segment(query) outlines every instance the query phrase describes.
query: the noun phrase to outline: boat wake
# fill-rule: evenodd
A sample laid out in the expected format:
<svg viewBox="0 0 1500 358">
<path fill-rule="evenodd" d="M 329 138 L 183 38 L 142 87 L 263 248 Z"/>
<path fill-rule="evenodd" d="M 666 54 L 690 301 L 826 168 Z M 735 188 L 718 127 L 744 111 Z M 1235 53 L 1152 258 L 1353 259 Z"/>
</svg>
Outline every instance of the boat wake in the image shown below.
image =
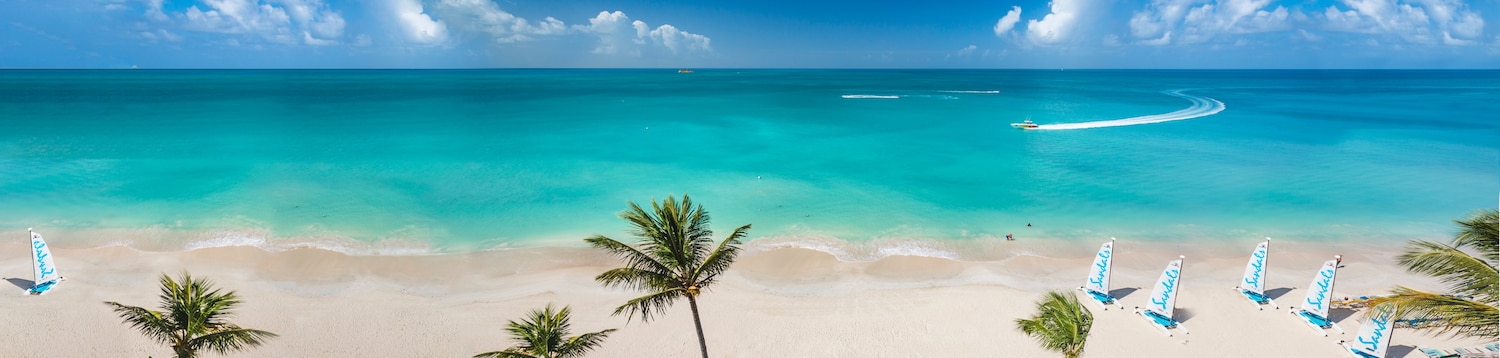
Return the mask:
<svg viewBox="0 0 1500 358">
<path fill-rule="evenodd" d="M 1223 111 L 1226 107 L 1223 103 L 1215 99 L 1184 94 L 1182 89 L 1163 92 L 1166 94 L 1186 99 L 1192 102 L 1192 107 L 1168 113 L 1142 116 L 1121 119 L 1075 123 L 1046 124 L 1038 126 L 1032 130 L 1064 130 L 1111 127 L 1157 123 L 1190 119 L 1212 115 Z"/>
</svg>

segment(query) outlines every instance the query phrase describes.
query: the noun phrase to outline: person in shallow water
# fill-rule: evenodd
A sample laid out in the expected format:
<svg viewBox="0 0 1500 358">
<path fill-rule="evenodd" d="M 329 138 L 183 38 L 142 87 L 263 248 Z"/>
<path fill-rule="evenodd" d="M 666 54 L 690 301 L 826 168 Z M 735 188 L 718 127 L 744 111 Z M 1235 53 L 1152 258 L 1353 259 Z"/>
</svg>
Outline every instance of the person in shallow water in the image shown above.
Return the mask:
<svg viewBox="0 0 1500 358">
<path fill-rule="evenodd" d="M 1007 233 L 1006 238 L 1009 241 L 1013 241 L 1014 239 L 1012 235 L 1013 234 L 1008 234 Z"/>
</svg>

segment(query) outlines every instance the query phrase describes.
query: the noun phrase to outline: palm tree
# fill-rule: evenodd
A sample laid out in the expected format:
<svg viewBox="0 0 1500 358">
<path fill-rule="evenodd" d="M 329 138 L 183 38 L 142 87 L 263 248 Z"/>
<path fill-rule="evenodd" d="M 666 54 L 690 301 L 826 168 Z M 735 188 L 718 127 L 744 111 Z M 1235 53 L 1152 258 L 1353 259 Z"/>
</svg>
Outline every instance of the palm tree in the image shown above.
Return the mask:
<svg viewBox="0 0 1500 358">
<path fill-rule="evenodd" d="M 608 287 L 620 287 L 651 292 L 644 296 L 633 299 L 615 309 L 614 315 L 625 313 L 630 319 L 639 314 L 643 321 L 648 321 L 656 314 L 663 314 L 678 298 L 685 298 L 690 305 L 703 357 L 707 358 L 708 354 L 697 303 L 698 296 L 726 270 L 740 252 L 739 241 L 752 226 L 745 225 L 736 229 L 716 247 L 712 245 L 709 214 L 701 205 L 695 206 L 686 193 L 679 204 L 669 195 L 663 203 L 652 202 L 653 211 L 648 212 L 633 202 L 628 203 L 629 209 L 619 215 L 633 227 L 629 234 L 636 236 L 636 247 L 601 235 L 595 235 L 584 240 L 592 245 L 626 261 L 626 267 L 609 270 L 596 277 L 597 281 Z"/>
<path fill-rule="evenodd" d="M 1397 285 L 1392 291 L 1392 296 L 1376 298 L 1371 305 L 1392 301 L 1398 305 L 1397 317 L 1423 323 L 1417 327 L 1431 333 L 1494 339 L 1500 332 L 1500 310 L 1496 310 L 1500 285 L 1500 276 L 1497 272 L 1497 265 L 1500 261 L 1500 239 L 1496 229 L 1500 223 L 1495 208 L 1475 213 L 1465 220 L 1454 220 L 1461 228 L 1451 244 L 1419 240 L 1408 242 L 1406 250 L 1397 260 L 1411 272 L 1434 276 L 1447 285 L 1450 294 L 1437 294 Z"/>
<path fill-rule="evenodd" d="M 195 279 L 184 271 L 179 282 L 166 274 L 161 274 L 160 312 L 140 307 L 128 306 L 113 302 L 105 302 L 127 323 L 153 340 L 170 346 L 178 358 L 190 358 L 205 350 L 223 354 L 261 345 L 267 340 L 278 336 L 268 331 L 242 328 L 228 321 L 233 315 L 232 310 L 242 302 L 233 291 L 222 293 L 206 279 Z"/>
<path fill-rule="evenodd" d="M 559 311 L 555 311 L 553 305 L 549 303 L 543 310 L 531 310 L 522 321 L 509 321 L 507 329 L 513 336 L 518 345 L 499 351 L 483 353 L 473 356 L 477 358 L 559 358 L 580 357 L 599 346 L 607 336 L 616 330 L 611 329 L 569 337 L 571 309 L 566 306 Z"/>
<path fill-rule="evenodd" d="M 1033 337 L 1047 350 L 1061 352 L 1066 358 L 1076 358 L 1082 354 L 1093 320 L 1091 312 L 1079 302 L 1072 293 L 1061 291 L 1051 291 L 1041 300 L 1036 303 L 1037 313 L 1030 318 L 1015 320 L 1017 327 L 1027 335 Z"/>
</svg>

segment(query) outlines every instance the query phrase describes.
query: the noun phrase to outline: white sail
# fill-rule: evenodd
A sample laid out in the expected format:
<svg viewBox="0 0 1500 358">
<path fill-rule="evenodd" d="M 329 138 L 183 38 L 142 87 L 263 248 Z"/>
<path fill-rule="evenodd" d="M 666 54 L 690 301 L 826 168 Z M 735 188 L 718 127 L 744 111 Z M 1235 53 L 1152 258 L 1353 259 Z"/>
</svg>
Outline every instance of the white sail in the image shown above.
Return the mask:
<svg viewBox="0 0 1500 358">
<path fill-rule="evenodd" d="M 1264 280 L 1266 269 L 1269 240 L 1258 244 L 1247 264 L 1243 279 L 1239 286 L 1243 290 L 1249 291 L 1257 295 L 1264 295 L 1264 289 L 1265 285 Z"/>
<path fill-rule="evenodd" d="M 1096 256 L 1090 269 L 1090 273 L 1084 288 L 1091 291 L 1105 294 L 1109 294 L 1109 286 L 1110 274 L 1112 263 L 1112 247 L 1115 239 L 1111 237 L 1111 241 L 1104 243 L 1101 247 Z"/>
<path fill-rule="evenodd" d="M 61 279 L 58 273 L 49 249 L 40 234 L 33 231 L 31 233 L 32 254 L 34 275 L 34 285 L 40 285 Z"/>
<path fill-rule="evenodd" d="M 1371 308 L 1373 315 L 1367 315 L 1367 320 L 1361 327 L 1352 345 L 1347 347 L 1355 352 L 1374 357 L 1385 357 L 1387 349 L 1391 341 L 1394 325 L 1395 306 L 1391 304 L 1383 304 Z"/>
<path fill-rule="evenodd" d="M 1305 300 L 1300 304 L 1300 309 L 1326 319 L 1332 298 L 1334 282 L 1339 259 L 1326 261 L 1310 285 Z"/>
<path fill-rule="evenodd" d="M 1175 303 L 1178 292 L 1181 272 L 1182 259 L 1178 259 L 1170 262 L 1164 270 L 1153 289 L 1150 299 L 1150 303 L 1146 307 L 1147 310 L 1169 319 L 1173 318 L 1173 314 L 1175 309 Z"/>
</svg>

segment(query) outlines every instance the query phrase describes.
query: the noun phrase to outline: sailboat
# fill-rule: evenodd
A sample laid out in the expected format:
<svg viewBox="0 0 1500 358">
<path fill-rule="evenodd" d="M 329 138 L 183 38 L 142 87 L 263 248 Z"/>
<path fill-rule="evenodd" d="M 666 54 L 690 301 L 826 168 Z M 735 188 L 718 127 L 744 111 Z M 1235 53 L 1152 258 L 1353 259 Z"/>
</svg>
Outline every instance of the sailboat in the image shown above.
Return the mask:
<svg viewBox="0 0 1500 358">
<path fill-rule="evenodd" d="M 1325 262 L 1309 286 L 1307 295 L 1299 308 L 1292 309 L 1290 313 L 1302 319 L 1311 327 L 1322 335 L 1327 336 L 1326 328 L 1332 328 L 1343 334 L 1345 333 L 1339 326 L 1327 318 L 1332 296 L 1336 273 L 1341 261 L 1341 255 L 1335 255 L 1334 259 Z"/>
<path fill-rule="evenodd" d="M 1113 304 L 1123 310 L 1123 306 L 1117 300 L 1109 294 L 1109 287 L 1110 273 L 1112 265 L 1113 245 L 1116 239 L 1111 237 L 1110 241 L 1103 244 L 1094 259 L 1086 284 L 1078 289 L 1090 295 L 1095 301 L 1099 303 L 1104 310 L 1108 309 L 1108 304 Z"/>
<path fill-rule="evenodd" d="M 1371 308 L 1373 315 L 1368 315 L 1367 321 L 1363 325 L 1356 336 L 1356 340 L 1352 346 L 1341 340 L 1340 345 L 1344 346 L 1351 355 L 1357 358 L 1384 358 L 1391 342 L 1394 325 L 1395 304 L 1391 303 L 1386 303 Z"/>
<path fill-rule="evenodd" d="M 1278 305 L 1271 299 L 1265 296 L 1265 277 L 1267 266 L 1267 257 L 1270 238 L 1266 238 L 1265 242 L 1258 244 L 1247 264 L 1244 276 L 1242 280 L 1235 289 L 1255 304 L 1257 309 L 1263 309 L 1262 305 L 1267 304 L 1279 309 Z"/>
<path fill-rule="evenodd" d="M 34 277 L 33 286 L 25 291 L 27 294 L 38 295 L 48 292 L 64 279 L 59 275 L 47 245 L 40 234 L 28 228 L 31 238 L 32 256 Z"/>
<path fill-rule="evenodd" d="M 1173 328 L 1179 329 L 1185 334 L 1189 333 L 1185 326 L 1174 320 L 1175 303 L 1180 287 L 1180 280 L 1182 263 L 1185 256 L 1179 256 L 1179 259 L 1169 262 L 1153 289 L 1150 299 L 1150 304 L 1144 309 L 1137 307 L 1134 311 L 1168 336 L 1171 337 Z"/>
</svg>

